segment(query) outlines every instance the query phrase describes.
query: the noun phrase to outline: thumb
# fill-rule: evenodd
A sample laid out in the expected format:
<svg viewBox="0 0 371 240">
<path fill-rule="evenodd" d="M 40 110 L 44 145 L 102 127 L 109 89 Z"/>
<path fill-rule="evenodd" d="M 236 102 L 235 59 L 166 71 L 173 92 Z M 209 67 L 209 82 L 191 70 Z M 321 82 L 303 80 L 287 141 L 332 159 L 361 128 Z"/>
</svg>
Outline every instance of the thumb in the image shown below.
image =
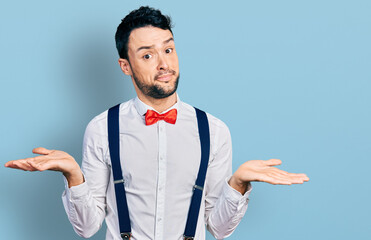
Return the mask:
<svg viewBox="0 0 371 240">
<path fill-rule="evenodd" d="M 279 159 L 268 159 L 270 160 L 266 160 L 265 163 L 265 164 L 269 166 L 274 166 L 279 165 L 283 162 Z"/>
<path fill-rule="evenodd" d="M 42 147 L 37 147 L 39 148 L 34 148 L 32 151 L 33 153 L 38 154 L 46 155 L 51 153 L 53 151 Z"/>
</svg>

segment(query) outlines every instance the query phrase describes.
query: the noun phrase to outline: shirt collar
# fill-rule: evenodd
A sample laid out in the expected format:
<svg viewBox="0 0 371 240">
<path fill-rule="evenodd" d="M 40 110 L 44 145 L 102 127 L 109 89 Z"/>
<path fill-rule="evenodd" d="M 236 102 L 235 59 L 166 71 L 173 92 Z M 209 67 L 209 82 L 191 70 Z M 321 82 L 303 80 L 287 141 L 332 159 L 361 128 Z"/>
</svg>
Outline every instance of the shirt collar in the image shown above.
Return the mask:
<svg viewBox="0 0 371 240">
<path fill-rule="evenodd" d="M 155 109 L 141 101 L 137 96 L 134 100 L 134 105 L 136 109 L 140 116 L 144 116 L 146 114 L 147 110 L 152 110 L 157 112 Z M 180 99 L 177 93 L 175 93 L 177 97 L 177 102 L 172 106 L 160 114 L 165 113 L 173 109 L 177 109 L 178 113 L 179 111 Z"/>
</svg>

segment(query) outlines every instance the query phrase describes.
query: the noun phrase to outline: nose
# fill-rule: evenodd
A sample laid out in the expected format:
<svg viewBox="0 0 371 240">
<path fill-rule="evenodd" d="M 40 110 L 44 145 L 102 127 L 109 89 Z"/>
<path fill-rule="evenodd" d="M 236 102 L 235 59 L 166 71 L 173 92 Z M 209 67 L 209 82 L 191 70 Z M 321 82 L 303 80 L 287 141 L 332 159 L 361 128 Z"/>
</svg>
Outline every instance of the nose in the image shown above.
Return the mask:
<svg viewBox="0 0 371 240">
<path fill-rule="evenodd" d="M 158 61 L 157 71 L 158 70 L 168 70 L 169 67 L 167 61 L 166 56 L 165 56 L 161 54 L 159 54 Z"/>
</svg>

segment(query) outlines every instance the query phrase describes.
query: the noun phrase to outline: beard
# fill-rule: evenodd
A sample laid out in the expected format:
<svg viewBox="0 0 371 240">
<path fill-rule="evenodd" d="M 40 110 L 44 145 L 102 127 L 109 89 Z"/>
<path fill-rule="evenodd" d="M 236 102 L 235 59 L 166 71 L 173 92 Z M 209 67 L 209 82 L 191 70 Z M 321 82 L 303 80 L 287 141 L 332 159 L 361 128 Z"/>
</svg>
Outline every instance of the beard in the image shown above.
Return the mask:
<svg viewBox="0 0 371 240">
<path fill-rule="evenodd" d="M 159 84 L 155 83 L 151 85 L 145 85 L 142 81 L 138 79 L 134 73 L 134 71 L 132 71 L 134 80 L 137 86 L 141 92 L 147 96 L 157 99 L 162 99 L 170 96 L 176 92 L 178 85 L 180 76 L 179 73 L 173 85 L 169 88 L 165 88 Z M 158 73 L 155 77 L 155 79 L 159 76 L 164 74 L 171 73 L 175 76 L 176 72 L 172 70 L 167 71 L 169 72 L 162 72 Z"/>
</svg>

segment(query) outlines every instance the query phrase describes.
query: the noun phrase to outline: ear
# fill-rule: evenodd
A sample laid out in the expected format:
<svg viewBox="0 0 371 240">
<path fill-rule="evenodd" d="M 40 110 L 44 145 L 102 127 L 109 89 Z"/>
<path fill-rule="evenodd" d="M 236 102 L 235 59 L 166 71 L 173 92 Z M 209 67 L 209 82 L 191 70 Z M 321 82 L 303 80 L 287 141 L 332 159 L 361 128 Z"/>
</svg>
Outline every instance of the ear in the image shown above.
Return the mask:
<svg viewBox="0 0 371 240">
<path fill-rule="evenodd" d="M 127 59 L 119 58 L 118 62 L 120 67 L 124 74 L 131 76 L 132 76 L 132 72 L 130 64 L 128 60 Z"/>
</svg>

